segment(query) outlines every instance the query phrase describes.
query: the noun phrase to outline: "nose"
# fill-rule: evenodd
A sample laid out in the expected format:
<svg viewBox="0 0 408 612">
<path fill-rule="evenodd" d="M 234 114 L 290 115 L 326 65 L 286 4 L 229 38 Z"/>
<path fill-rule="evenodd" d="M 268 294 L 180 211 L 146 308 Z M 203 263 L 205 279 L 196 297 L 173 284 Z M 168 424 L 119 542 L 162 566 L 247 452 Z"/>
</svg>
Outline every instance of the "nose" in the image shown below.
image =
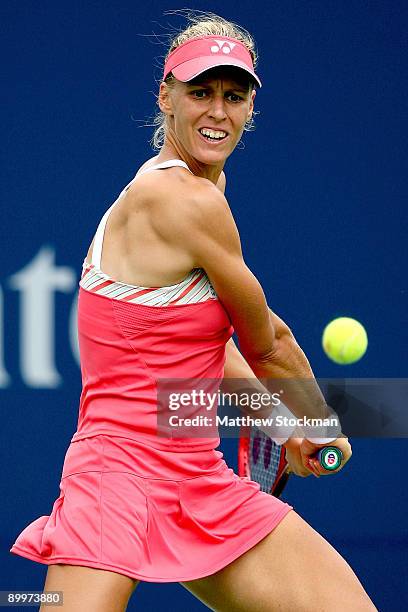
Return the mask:
<svg viewBox="0 0 408 612">
<path fill-rule="evenodd" d="M 208 116 L 218 121 L 222 121 L 226 118 L 225 101 L 223 95 L 213 95 L 210 106 L 208 112 Z"/>
</svg>

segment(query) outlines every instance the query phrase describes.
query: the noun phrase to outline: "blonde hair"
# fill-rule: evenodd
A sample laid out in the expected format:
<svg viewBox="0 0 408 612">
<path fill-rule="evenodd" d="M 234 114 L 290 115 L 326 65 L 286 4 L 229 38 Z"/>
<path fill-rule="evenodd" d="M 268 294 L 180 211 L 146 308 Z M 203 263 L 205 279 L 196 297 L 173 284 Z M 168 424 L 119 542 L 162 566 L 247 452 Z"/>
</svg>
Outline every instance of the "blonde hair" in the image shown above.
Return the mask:
<svg viewBox="0 0 408 612">
<path fill-rule="evenodd" d="M 258 57 L 254 40 L 250 33 L 242 27 L 219 16 L 214 13 L 187 9 L 180 9 L 178 10 L 168 11 L 164 14 L 175 14 L 183 16 L 190 24 L 183 30 L 175 35 L 170 41 L 169 49 L 164 59 L 164 64 L 170 53 L 180 45 L 189 40 L 196 37 L 208 35 L 215 36 L 228 36 L 236 39 L 243 43 L 249 51 L 253 61 L 254 68 L 256 68 Z M 166 132 L 166 115 L 160 110 L 153 118 L 149 125 L 155 128 L 150 144 L 154 150 L 159 151 L 163 145 Z M 252 131 L 256 128 L 252 117 L 245 124 L 244 131 Z M 174 77 L 170 74 L 164 81 L 171 87 L 175 81 Z M 258 113 L 253 112 L 253 115 Z"/>
</svg>

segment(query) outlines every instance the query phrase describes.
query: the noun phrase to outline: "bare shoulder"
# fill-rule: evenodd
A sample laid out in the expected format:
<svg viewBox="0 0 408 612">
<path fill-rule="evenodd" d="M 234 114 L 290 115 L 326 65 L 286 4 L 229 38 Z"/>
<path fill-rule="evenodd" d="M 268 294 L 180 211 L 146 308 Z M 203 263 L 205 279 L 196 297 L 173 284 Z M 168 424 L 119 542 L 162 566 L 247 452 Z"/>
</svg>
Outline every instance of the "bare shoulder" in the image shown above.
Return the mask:
<svg viewBox="0 0 408 612">
<path fill-rule="evenodd" d="M 177 200 L 181 194 L 184 197 L 193 197 L 196 195 L 200 197 L 223 194 L 225 186 L 225 175 L 223 171 L 216 186 L 209 180 L 195 175 L 184 168 L 176 166 L 164 170 L 160 169 L 151 172 L 147 172 L 138 177 L 136 181 L 131 185 L 126 193 L 126 197 L 130 200 L 137 200 L 138 198 L 159 199 L 165 194 L 170 199 L 173 195 Z"/>
<path fill-rule="evenodd" d="M 211 244 L 221 243 L 228 249 L 231 245 L 231 238 L 235 241 L 238 233 L 226 198 L 219 186 L 206 179 L 191 176 L 186 181 L 174 195 L 170 209 L 158 220 L 164 236 L 182 246 L 193 258 L 197 267 L 202 267 L 203 263 L 200 253 L 205 246 L 210 250 Z"/>
<path fill-rule="evenodd" d="M 217 188 L 223 193 L 225 193 L 226 183 L 226 176 L 224 172 L 225 171 L 222 171 L 218 180 L 217 184 Z"/>
<path fill-rule="evenodd" d="M 199 178 L 196 184 L 191 183 L 191 189 L 186 196 L 186 200 L 190 213 L 189 218 L 197 221 L 201 220 L 210 221 L 213 216 L 217 218 L 226 214 L 230 215 L 231 213 L 228 202 L 222 189 L 220 189 L 220 181 L 215 186 L 210 180 Z"/>
<path fill-rule="evenodd" d="M 147 208 L 152 224 L 162 238 L 168 241 L 177 240 L 196 228 L 205 228 L 209 231 L 213 228 L 219 226 L 223 219 L 232 216 L 227 201 L 219 186 L 204 178 L 195 176 L 185 169 L 178 167 L 145 173 L 132 184 L 125 196 L 130 212 L 136 213 Z"/>
</svg>

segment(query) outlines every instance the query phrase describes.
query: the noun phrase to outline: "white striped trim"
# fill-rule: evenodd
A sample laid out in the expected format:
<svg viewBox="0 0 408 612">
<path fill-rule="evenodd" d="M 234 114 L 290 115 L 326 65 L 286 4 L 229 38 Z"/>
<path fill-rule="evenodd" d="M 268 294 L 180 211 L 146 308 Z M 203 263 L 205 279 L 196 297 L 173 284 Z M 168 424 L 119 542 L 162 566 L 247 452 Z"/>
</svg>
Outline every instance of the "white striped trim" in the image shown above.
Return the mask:
<svg viewBox="0 0 408 612">
<path fill-rule="evenodd" d="M 131 285 L 120 281 L 116 281 L 91 264 L 84 259 L 81 278 L 79 285 L 87 291 L 118 300 L 127 302 L 161 307 L 202 302 L 212 299 L 219 300 L 205 271 L 200 268 L 195 268 L 181 281 L 173 285 L 161 287 L 148 287 Z"/>
</svg>

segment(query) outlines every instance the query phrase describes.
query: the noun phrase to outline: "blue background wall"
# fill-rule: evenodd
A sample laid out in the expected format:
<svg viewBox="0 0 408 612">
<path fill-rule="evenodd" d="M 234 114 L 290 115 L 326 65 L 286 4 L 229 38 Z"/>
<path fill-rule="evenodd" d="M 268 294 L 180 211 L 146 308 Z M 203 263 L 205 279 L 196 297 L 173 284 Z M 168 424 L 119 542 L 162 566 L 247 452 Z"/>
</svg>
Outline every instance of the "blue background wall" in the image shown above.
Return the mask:
<svg viewBox="0 0 408 612">
<path fill-rule="evenodd" d="M 407 377 L 407 97 L 407 3 L 371 0 L 242 2 L 221 4 L 196 2 L 191 8 L 214 11 L 247 27 L 255 35 L 260 55 L 259 73 L 265 86 L 257 95 L 257 131 L 244 135 L 245 148 L 236 150 L 226 165 L 227 195 L 238 225 L 247 262 L 263 284 L 270 306 L 290 325 L 319 377 Z M 46 567 L 7 553 L 12 543 L 24 526 L 42 514 L 49 514 L 56 497 L 65 450 L 76 427 L 80 385 L 75 329 L 76 296 L 81 264 L 100 217 L 145 159 L 153 154 L 148 145 L 151 128 L 139 127 L 154 111 L 161 60 L 166 50 L 151 33 L 163 34 L 166 23 L 178 27 L 182 20 L 162 13 L 177 6 L 169 2 L 144 3 L 104 1 L 12 2 L 3 0 L 0 11 L 3 61 L 1 195 L 0 370 L 2 497 L 0 531 L 2 571 L 0 589 L 43 589 Z M 354 458 L 341 474 L 320 480 L 293 478 L 284 494 L 288 501 L 347 558 L 381 611 L 407 608 L 407 501 L 405 469 L 407 445 L 406 440 L 353 440 Z M 367 354 L 359 363 L 344 368 L 331 363 L 322 352 L 320 340 L 324 324 L 339 315 L 356 317 L 365 325 L 370 340 Z M 204 606 L 177 584 L 140 584 L 128 609 L 152 611 L 204 610 Z M 235 467 L 236 441 L 224 440 L 221 447 L 230 466 Z"/>
</svg>

